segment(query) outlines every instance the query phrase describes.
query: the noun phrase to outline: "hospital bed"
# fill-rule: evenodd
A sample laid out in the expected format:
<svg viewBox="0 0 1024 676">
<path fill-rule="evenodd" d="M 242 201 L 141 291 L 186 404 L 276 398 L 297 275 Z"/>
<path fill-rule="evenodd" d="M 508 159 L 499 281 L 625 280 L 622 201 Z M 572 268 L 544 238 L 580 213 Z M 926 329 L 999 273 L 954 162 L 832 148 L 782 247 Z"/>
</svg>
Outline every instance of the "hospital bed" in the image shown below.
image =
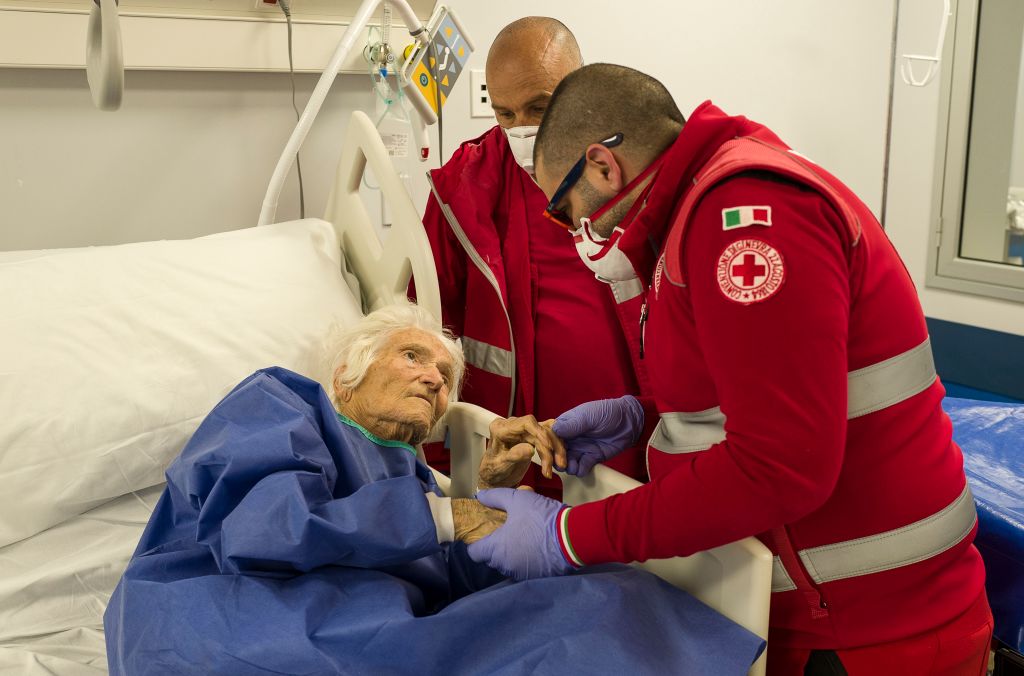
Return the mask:
<svg viewBox="0 0 1024 676">
<path fill-rule="evenodd" d="M 440 316 L 436 273 L 419 217 L 369 118 L 356 112 L 350 122 L 325 218 L 274 224 L 185 241 L 154 242 L 73 250 L 0 253 L 0 449 L 0 673 L 77 675 L 106 673 L 102 617 L 105 607 L 161 492 L 163 472 L 213 405 L 250 372 L 275 363 L 328 383 L 321 338 L 333 322 L 355 322 L 361 314 L 404 296 L 412 274 L 420 304 Z M 772 562 L 768 549 L 752 538 L 685 558 L 646 562 L 645 567 L 766 639 Z M 451 496 L 470 496 L 492 414 L 472 405 L 456 403 L 437 432 L 453 450 L 452 474 L 437 477 Z M 635 487 L 636 482 L 601 466 L 583 480 L 564 476 L 566 501 L 574 504 Z M 359 183 L 369 164 L 394 217 L 390 234 L 381 241 L 359 196 Z M 764 673 L 763 654 L 749 673 Z"/>
</svg>

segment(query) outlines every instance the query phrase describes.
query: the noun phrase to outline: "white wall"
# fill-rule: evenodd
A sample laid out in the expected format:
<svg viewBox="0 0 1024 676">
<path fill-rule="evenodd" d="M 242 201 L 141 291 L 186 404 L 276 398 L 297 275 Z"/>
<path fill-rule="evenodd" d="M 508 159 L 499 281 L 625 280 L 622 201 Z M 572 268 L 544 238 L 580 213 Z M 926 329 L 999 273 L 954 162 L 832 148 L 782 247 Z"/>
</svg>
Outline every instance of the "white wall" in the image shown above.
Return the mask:
<svg viewBox="0 0 1024 676">
<path fill-rule="evenodd" d="M 672 92 L 685 115 L 708 97 L 729 113 L 745 115 L 770 126 L 794 147 L 829 168 L 859 193 L 876 213 L 880 212 L 894 0 L 876 0 L 867 4 L 787 0 L 780 2 L 737 0 L 658 2 L 651 0 L 576 0 L 554 3 L 543 0 L 522 0 L 512 3 L 448 0 L 479 47 L 468 67 L 483 69 L 486 49 L 502 26 L 521 16 L 534 14 L 558 17 L 577 35 L 586 62 L 610 61 L 637 68 L 658 77 Z M 474 137 L 494 122 L 469 118 L 469 88 L 460 83 L 446 107 L 446 152 L 455 146 L 447 139 Z"/>
<path fill-rule="evenodd" d="M 912 88 L 898 81 L 894 93 L 893 125 L 886 224 L 887 233 L 899 251 L 918 288 L 926 316 L 1024 336 L 1024 304 L 925 287 L 929 233 L 939 215 L 932 210 L 936 187 L 934 183 L 935 162 L 944 149 L 937 146 L 937 127 L 939 96 L 939 84 L 936 78 L 927 88 Z M 934 49 L 939 3 L 903 2 L 900 9 L 897 53 L 927 53 Z"/>
<path fill-rule="evenodd" d="M 271 171 L 295 122 L 288 74 L 128 71 L 123 108 L 109 114 L 93 108 L 83 70 L 0 69 L 0 250 L 82 246 L 166 238 L 183 238 L 255 225 Z M 352 109 L 372 109 L 373 98 L 362 77 L 350 75 L 339 77 L 302 153 L 308 215 L 322 216 L 347 120 Z M 282 195 L 278 220 L 297 218 L 299 208 L 294 173 Z M 307 98 L 317 78 L 304 74 L 297 77 L 301 103 Z"/>
<path fill-rule="evenodd" d="M 293 125 L 287 74 L 128 71 L 125 105 L 118 113 L 102 113 L 92 108 L 83 71 L 0 70 L 0 250 L 113 243 L 167 237 L 187 237 L 254 224 L 273 165 Z M 573 0 L 557 4 L 532 0 L 501 4 L 473 0 L 453 0 L 454 6 L 479 47 L 470 67 L 483 68 L 486 50 L 497 31 L 511 20 L 529 14 L 555 14 L 577 33 L 587 61 L 616 61 L 651 72 L 668 84 L 686 114 L 707 97 L 728 110 L 768 123 L 795 147 L 829 167 L 859 192 L 877 213 L 880 209 L 893 0 L 871 3 L 822 3 L 811 0 L 766 3 L 755 0 L 667 3 L 641 0 L 627 4 L 611 0 Z M 372 109 L 373 99 L 363 76 L 341 76 L 304 149 L 308 214 L 321 214 L 345 124 L 351 109 Z M 458 142 L 487 129 L 494 122 L 469 118 L 468 78 L 456 90 L 445 112 L 445 158 Z M 416 205 L 422 209 L 428 191 L 421 172 L 431 164 L 408 166 Z M 279 219 L 298 214 L 295 187 L 289 182 L 282 197 Z M 304 102 L 315 81 L 312 76 L 299 76 L 300 102 Z"/>
</svg>

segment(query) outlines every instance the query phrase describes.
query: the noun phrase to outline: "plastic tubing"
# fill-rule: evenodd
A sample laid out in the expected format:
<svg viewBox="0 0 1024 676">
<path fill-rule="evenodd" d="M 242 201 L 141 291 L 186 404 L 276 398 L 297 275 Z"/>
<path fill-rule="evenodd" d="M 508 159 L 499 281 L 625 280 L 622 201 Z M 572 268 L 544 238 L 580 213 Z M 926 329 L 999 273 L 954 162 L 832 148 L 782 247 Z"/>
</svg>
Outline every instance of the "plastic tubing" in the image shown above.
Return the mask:
<svg viewBox="0 0 1024 676">
<path fill-rule="evenodd" d="M 343 61 L 381 2 L 387 1 L 397 8 L 411 36 L 421 43 L 426 42 L 426 33 L 419 19 L 405 0 L 364 0 L 343 36 L 320 78 L 274 169 L 261 209 L 258 225 L 267 225 L 274 222 L 283 185 L 298 153 L 339 71 Z"/>
</svg>

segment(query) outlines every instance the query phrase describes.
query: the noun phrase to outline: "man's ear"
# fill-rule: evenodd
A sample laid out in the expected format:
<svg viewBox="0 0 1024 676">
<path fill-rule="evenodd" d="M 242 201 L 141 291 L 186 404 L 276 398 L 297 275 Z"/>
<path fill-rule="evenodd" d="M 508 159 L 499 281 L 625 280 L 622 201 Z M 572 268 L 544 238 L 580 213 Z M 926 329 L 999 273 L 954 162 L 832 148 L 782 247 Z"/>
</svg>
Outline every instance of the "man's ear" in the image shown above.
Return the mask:
<svg viewBox="0 0 1024 676">
<path fill-rule="evenodd" d="M 588 180 L 602 192 L 619 193 L 628 182 L 625 177 L 622 167 L 610 149 L 600 143 L 590 144 L 586 150 Z"/>
</svg>

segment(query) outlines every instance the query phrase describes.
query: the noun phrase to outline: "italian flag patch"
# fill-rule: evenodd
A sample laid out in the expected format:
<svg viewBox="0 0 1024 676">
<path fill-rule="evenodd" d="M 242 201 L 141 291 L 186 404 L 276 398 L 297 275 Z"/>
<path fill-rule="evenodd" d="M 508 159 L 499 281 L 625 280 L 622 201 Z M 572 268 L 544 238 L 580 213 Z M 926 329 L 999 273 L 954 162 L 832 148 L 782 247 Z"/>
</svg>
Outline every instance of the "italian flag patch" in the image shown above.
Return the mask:
<svg viewBox="0 0 1024 676">
<path fill-rule="evenodd" d="M 729 230 L 747 227 L 753 225 L 771 226 L 771 206 L 741 206 L 724 209 L 722 211 L 722 216 L 723 230 Z"/>
</svg>

